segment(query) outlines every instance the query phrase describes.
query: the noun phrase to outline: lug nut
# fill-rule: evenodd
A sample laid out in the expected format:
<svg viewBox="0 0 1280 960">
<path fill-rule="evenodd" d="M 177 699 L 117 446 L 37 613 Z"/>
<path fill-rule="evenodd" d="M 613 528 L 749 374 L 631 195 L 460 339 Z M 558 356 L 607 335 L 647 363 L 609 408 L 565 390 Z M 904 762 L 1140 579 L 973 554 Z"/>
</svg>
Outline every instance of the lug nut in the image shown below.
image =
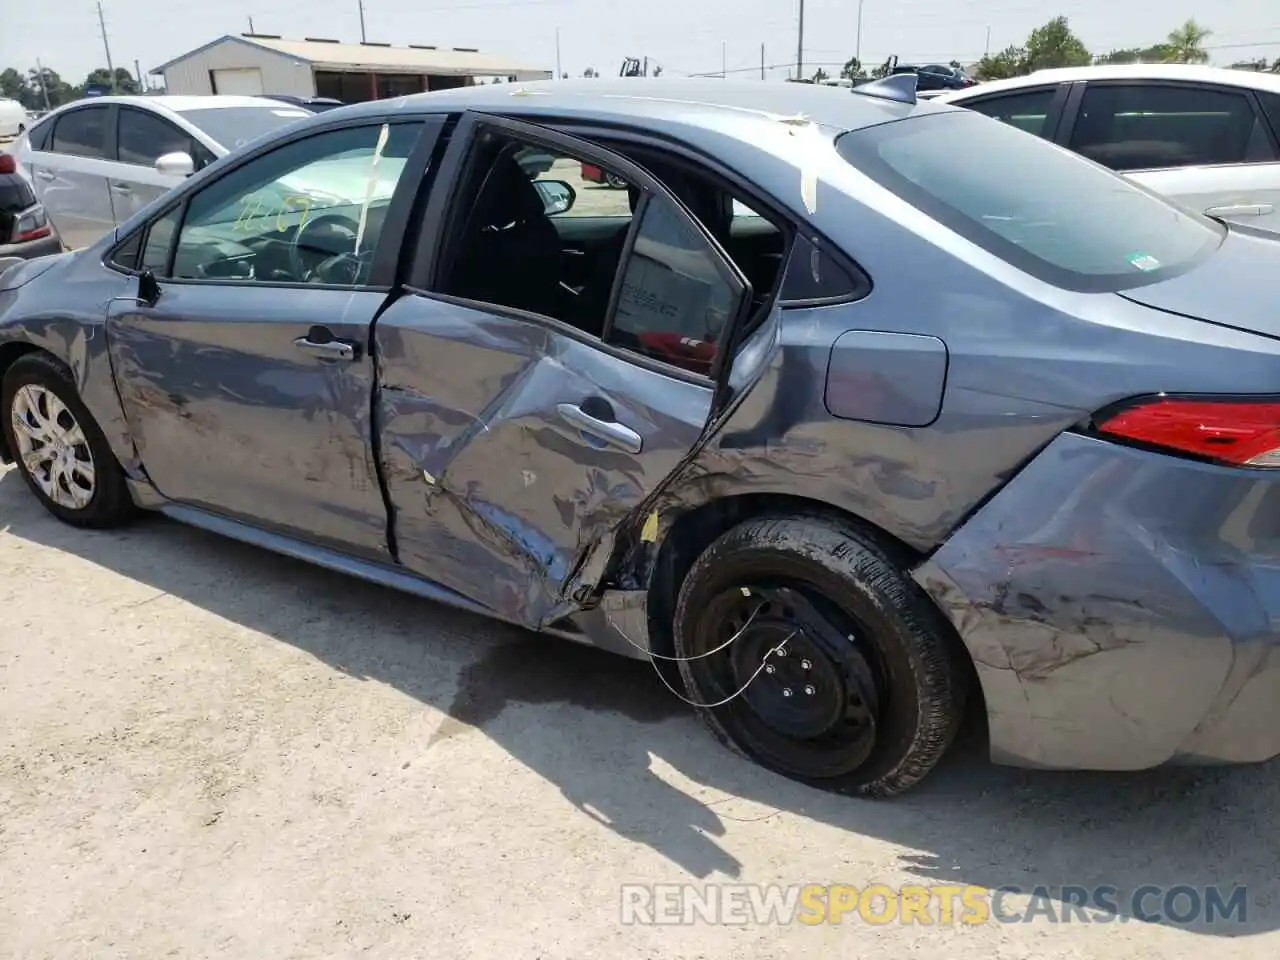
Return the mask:
<svg viewBox="0 0 1280 960">
<path fill-rule="evenodd" d="M 776 668 L 771 664 L 766 664 L 765 669 L 766 674 L 773 674 L 776 672 Z"/>
<path fill-rule="evenodd" d="M 786 657 L 786 651 L 785 647 L 782 647 L 777 650 L 776 656 L 781 657 Z"/>
<path fill-rule="evenodd" d="M 810 685 L 805 685 L 804 690 L 805 694 L 811 696 L 815 694 L 815 690 L 814 686 Z"/>
<path fill-rule="evenodd" d="M 790 697 L 793 695 L 793 691 L 788 686 L 781 691 L 784 698 L 785 697 Z"/>
<path fill-rule="evenodd" d="M 809 660 L 806 659 L 801 661 L 801 665 L 802 669 L 807 671 L 811 669 L 812 665 Z"/>
</svg>

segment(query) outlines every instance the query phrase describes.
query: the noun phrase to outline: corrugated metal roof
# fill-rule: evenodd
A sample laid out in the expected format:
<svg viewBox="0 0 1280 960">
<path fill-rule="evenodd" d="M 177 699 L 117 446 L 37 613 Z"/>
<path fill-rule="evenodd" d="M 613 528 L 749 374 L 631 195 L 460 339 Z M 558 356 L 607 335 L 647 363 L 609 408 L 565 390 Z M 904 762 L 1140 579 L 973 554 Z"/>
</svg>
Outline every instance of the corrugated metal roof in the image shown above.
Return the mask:
<svg viewBox="0 0 1280 960">
<path fill-rule="evenodd" d="M 290 39 L 268 35 L 247 35 L 237 36 L 228 35 L 159 67 L 157 71 L 218 43 L 230 40 L 267 49 L 311 64 L 322 69 L 365 69 L 373 71 L 466 76 L 515 76 L 524 80 L 550 77 L 553 73 L 548 69 L 514 61 L 470 48 L 431 47 L 424 45 L 400 46 L 378 43 L 343 43 L 320 38 Z"/>
</svg>

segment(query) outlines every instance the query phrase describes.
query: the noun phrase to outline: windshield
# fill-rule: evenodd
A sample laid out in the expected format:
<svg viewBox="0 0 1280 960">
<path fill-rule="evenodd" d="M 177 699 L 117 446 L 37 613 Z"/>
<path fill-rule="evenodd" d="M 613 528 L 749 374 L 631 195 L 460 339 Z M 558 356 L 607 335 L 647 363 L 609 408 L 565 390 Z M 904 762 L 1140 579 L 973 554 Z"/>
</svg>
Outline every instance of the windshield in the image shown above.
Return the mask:
<svg viewBox="0 0 1280 960">
<path fill-rule="evenodd" d="M 1123 290 L 1162 280 L 1190 268 L 1221 243 L 1226 231 L 1220 224 L 1182 208 L 1093 163 L 1033 135 L 976 113 L 957 111 L 892 122 L 842 135 L 836 148 L 846 161 L 938 222 L 1027 273 L 1066 289 L 1098 292 Z"/>
<path fill-rule="evenodd" d="M 216 107 L 178 111 L 179 115 L 197 127 L 230 152 L 259 138 L 312 115 L 310 111 L 284 103 L 274 104 L 265 104 L 261 107 Z"/>
</svg>

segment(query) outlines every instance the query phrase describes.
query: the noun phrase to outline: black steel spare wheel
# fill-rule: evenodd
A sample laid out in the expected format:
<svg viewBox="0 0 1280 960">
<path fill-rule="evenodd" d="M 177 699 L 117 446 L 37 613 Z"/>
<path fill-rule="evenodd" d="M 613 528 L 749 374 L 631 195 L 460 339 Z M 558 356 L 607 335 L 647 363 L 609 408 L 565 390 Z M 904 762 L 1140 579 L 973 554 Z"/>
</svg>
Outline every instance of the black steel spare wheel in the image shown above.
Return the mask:
<svg viewBox="0 0 1280 960">
<path fill-rule="evenodd" d="M 885 797 L 909 788 L 932 768 L 954 737 L 962 716 L 968 676 L 958 643 L 932 602 L 901 570 L 888 549 L 857 527 L 817 517 L 767 517 L 745 522 L 719 538 L 697 559 L 682 585 L 675 616 L 676 653 L 688 697 L 720 740 L 777 772 L 816 786 Z"/>
<path fill-rule="evenodd" d="M 725 641 L 736 635 L 720 664 L 710 663 L 717 687 L 725 691 L 720 700 L 741 688 L 743 701 L 754 716 L 745 718 L 763 741 L 779 741 L 774 748 L 797 750 L 806 747 L 819 767 L 865 760 L 874 745 L 879 696 L 873 671 L 866 657 L 833 620 L 823 615 L 809 599 L 792 587 L 767 588 L 740 586 L 727 589 L 713 599 L 707 613 L 713 621 L 720 618 Z"/>
</svg>

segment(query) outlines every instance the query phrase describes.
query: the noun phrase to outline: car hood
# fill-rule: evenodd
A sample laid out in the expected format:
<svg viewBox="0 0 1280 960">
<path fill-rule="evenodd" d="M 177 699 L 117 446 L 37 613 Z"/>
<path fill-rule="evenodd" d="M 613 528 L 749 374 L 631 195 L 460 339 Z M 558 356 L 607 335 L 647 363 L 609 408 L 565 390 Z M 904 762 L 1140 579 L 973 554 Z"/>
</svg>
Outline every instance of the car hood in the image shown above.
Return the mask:
<svg viewBox="0 0 1280 960">
<path fill-rule="evenodd" d="M 1280 339 L 1280 302 L 1275 293 L 1275 274 L 1280 272 L 1280 234 L 1232 225 L 1219 248 L 1195 267 L 1180 275 L 1161 282 L 1123 291 L 1119 295 L 1135 303 L 1163 311 Z"/>
</svg>

